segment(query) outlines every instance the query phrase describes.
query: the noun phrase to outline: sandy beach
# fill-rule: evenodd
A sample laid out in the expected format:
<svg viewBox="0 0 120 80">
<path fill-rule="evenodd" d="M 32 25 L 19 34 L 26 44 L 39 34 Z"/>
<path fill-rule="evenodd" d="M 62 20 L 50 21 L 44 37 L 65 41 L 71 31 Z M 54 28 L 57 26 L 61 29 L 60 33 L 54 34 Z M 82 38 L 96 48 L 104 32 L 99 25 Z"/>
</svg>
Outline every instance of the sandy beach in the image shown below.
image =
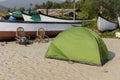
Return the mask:
<svg viewBox="0 0 120 80">
<path fill-rule="evenodd" d="M 5 42 L 0 42 L 0 80 L 120 80 L 120 43 L 120 39 L 117 39 L 105 38 L 103 39 L 106 44 L 111 56 L 111 60 L 104 65 L 102 66 L 93 66 L 84 64 L 76 63 L 69 63 L 68 61 L 64 61 L 52 59 L 48 59 L 44 57 L 45 53 L 47 50 L 52 40 L 48 43 L 35 43 L 27 46 L 16 44 L 15 41 L 9 42 L 7 43 L 9 44 L 5 44 Z"/>
</svg>

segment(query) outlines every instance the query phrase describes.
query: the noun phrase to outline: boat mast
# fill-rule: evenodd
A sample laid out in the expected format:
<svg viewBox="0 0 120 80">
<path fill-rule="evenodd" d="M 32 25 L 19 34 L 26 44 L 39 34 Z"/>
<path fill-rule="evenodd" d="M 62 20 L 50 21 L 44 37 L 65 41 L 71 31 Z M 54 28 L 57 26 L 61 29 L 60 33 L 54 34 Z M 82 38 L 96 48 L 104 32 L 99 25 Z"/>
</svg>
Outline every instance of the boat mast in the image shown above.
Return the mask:
<svg viewBox="0 0 120 80">
<path fill-rule="evenodd" d="M 74 12 L 73 17 L 73 21 L 75 21 L 75 12 L 76 14 L 75 9 L 76 5 L 75 4 L 75 0 L 73 0 L 74 6 Z"/>
</svg>

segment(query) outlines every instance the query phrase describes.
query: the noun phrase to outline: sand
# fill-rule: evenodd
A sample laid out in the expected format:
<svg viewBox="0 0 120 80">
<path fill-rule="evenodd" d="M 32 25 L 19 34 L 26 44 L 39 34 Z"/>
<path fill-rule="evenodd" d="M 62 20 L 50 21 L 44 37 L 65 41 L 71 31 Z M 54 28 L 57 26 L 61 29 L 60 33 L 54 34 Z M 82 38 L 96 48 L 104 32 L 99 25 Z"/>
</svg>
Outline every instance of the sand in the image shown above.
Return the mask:
<svg viewBox="0 0 120 80">
<path fill-rule="evenodd" d="M 5 44 L 5 42 L 0 42 L 0 80 L 120 80 L 120 40 L 118 39 L 109 39 L 107 38 L 102 40 L 106 41 L 105 42 L 108 48 L 111 55 L 111 60 L 108 62 L 103 66 L 93 66 L 84 64 L 76 63 L 70 63 L 66 61 L 57 60 L 53 59 L 46 59 L 44 56 L 52 40 L 48 43 L 35 43 L 27 46 L 16 44 L 15 41 L 11 42 L 8 42 L 8 44 Z"/>
</svg>

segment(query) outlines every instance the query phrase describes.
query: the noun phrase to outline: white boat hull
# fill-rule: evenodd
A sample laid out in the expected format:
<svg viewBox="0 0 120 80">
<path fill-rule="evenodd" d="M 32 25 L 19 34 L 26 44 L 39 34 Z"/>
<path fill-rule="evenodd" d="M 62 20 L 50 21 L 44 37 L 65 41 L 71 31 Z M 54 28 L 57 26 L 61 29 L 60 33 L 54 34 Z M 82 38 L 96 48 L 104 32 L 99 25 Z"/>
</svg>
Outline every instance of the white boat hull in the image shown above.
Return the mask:
<svg viewBox="0 0 120 80">
<path fill-rule="evenodd" d="M 33 22 L 35 21 L 31 19 L 31 16 L 27 16 L 29 15 L 22 14 L 22 16 L 25 22 L 26 21 L 33 21 Z M 40 21 L 39 20 L 39 22 L 40 22 Z"/>
<path fill-rule="evenodd" d="M 81 22 L 81 20 L 70 20 L 57 18 L 52 17 L 41 14 L 39 14 L 40 18 L 40 20 L 36 22 Z M 35 22 L 36 21 L 32 20 L 32 16 L 24 14 L 22 14 L 24 21 L 31 21 Z"/>
<path fill-rule="evenodd" d="M 99 17 L 98 16 L 97 27 L 98 25 L 98 30 L 103 32 L 104 31 L 113 30 L 117 28 L 117 24 L 104 19 L 105 18 Z"/>
<path fill-rule="evenodd" d="M 16 29 L 19 27 L 23 27 L 26 33 L 30 34 L 31 37 L 35 37 L 36 36 L 36 32 L 40 27 L 41 29 L 41 27 L 45 29 L 47 35 L 50 36 L 54 36 L 58 34 L 59 32 L 64 31 L 64 30 L 73 26 L 81 26 L 81 23 L 75 22 L 77 23 L 73 22 L 74 23 L 70 22 L 38 22 L 40 23 L 36 22 L 37 23 L 29 22 L 7 22 L 1 21 L 0 24 L 0 40 L 4 40 L 13 39 L 15 38 Z"/>
<path fill-rule="evenodd" d="M 40 14 L 41 21 L 48 22 L 80 22 L 80 20 L 67 20 L 63 19 L 55 18 L 48 16 Z"/>
</svg>

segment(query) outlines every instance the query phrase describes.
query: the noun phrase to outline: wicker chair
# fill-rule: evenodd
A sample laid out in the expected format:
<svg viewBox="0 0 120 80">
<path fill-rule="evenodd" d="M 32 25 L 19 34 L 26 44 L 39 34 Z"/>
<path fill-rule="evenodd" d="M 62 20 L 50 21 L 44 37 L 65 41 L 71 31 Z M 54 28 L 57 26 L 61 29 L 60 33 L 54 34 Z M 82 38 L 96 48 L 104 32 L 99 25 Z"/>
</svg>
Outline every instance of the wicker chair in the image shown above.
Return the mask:
<svg viewBox="0 0 120 80">
<path fill-rule="evenodd" d="M 44 43 L 45 42 L 49 42 L 49 38 L 45 33 L 45 29 L 43 28 L 39 28 L 36 34 L 36 42 L 40 43 L 40 42 Z"/>
<path fill-rule="evenodd" d="M 16 36 L 15 37 L 16 43 L 23 44 L 28 44 L 29 42 L 30 36 L 25 34 L 24 29 L 23 27 L 18 27 L 16 30 Z M 22 41 L 22 37 L 25 37 L 26 38 L 25 42 Z"/>
</svg>

